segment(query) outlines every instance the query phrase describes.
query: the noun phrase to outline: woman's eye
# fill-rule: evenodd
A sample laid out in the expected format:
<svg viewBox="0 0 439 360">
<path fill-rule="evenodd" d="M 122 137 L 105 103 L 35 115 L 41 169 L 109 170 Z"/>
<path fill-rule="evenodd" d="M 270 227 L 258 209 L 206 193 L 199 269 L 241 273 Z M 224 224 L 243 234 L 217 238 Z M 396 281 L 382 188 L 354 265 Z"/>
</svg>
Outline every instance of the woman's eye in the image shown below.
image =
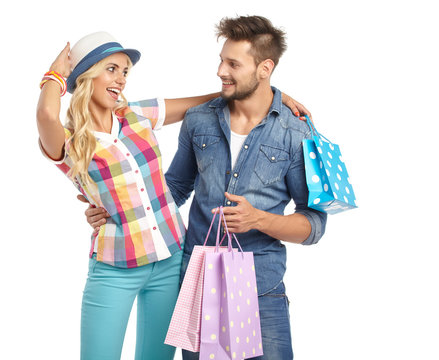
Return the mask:
<svg viewBox="0 0 439 360">
<path fill-rule="evenodd" d="M 109 67 L 107 70 L 111 72 L 114 72 L 115 67 L 114 69 L 114 67 Z"/>
</svg>

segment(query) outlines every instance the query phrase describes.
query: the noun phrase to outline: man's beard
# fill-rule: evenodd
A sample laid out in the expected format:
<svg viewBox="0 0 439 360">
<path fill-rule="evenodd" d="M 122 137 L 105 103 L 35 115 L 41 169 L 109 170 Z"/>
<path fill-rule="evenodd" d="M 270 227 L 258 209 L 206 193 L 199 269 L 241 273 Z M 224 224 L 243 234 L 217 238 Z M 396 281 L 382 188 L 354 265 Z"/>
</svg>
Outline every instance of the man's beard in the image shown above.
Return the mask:
<svg viewBox="0 0 439 360">
<path fill-rule="evenodd" d="M 234 93 L 230 95 L 225 95 L 222 91 L 221 93 L 221 97 L 227 101 L 232 100 L 244 100 L 248 98 L 255 92 L 259 85 L 259 83 L 256 77 L 256 73 L 254 73 L 251 80 L 250 81 L 243 89 L 237 89 Z"/>
</svg>

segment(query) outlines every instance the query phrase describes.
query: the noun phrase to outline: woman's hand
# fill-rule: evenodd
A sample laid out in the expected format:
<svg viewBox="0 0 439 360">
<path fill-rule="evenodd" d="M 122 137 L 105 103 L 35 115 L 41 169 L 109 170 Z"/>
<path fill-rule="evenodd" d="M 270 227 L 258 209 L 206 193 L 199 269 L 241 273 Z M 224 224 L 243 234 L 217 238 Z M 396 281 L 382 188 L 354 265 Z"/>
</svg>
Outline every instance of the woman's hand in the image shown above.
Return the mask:
<svg viewBox="0 0 439 360">
<path fill-rule="evenodd" d="M 288 107 L 290 108 L 294 115 L 298 117 L 302 120 L 306 121 L 305 115 L 309 116 L 309 117 L 312 121 L 312 116 L 310 112 L 307 110 L 305 106 L 295 100 L 288 95 L 284 93 L 282 93 L 282 103 Z"/>
<path fill-rule="evenodd" d="M 65 79 L 66 78 L 70 75 L 71 71 L 71 62 L 69 57 L 70 47 L 70 43 L 68 42 L 64 49 L 63 49 L 52 64 L 50 68 L 50 71 L 55 71 L 62 75 Z"/>
</svg>

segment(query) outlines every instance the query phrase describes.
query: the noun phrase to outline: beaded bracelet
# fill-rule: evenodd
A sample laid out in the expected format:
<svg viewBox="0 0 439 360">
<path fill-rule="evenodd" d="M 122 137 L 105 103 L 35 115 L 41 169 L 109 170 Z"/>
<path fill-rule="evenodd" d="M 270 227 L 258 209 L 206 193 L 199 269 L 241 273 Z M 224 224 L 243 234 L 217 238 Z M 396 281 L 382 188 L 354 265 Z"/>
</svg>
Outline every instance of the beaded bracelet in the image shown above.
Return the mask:
<svg viewBox="0 0 439 360">
<path fill-rule="evenodd" d="M 61 88 L 60 92 L 61 92 L 60 96 L 62 96 L 66 93 L 67 89 L 67 86 L 66 81 L 62 75 L 57 72 L 52 70 L 53 71 L 46 72 L 43 77 L 41 82 L 40 83 L 40 89 L 42 89 L 42 88 L 47 81 L 51 80 L 55 81 L 59 84 Z"/>
</svg>

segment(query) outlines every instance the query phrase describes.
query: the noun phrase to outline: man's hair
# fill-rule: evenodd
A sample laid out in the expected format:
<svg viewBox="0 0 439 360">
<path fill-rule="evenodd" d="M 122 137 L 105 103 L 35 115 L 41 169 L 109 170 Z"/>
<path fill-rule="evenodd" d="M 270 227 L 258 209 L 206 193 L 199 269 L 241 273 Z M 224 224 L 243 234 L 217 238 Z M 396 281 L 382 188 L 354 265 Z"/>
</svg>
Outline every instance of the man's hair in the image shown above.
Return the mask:
<svg viewBox="0 0 439 360">
<path fill-rule="evenodd" d="M 217 38 L 223 37 L 235 41 L 240 41 L 244 40 L 251 43 L 251 47 L 250 54 L 254 57 L 256 65 L 267 59 L 271 59 L 276 66 L 287 47 L 286 40 L 286 33 L 278 28 L 275 28 L 269 20 L 261 16 L 242 16 L 235 18 L 223 18 L 216 27 L 216 32 Z"/>
</svg>

